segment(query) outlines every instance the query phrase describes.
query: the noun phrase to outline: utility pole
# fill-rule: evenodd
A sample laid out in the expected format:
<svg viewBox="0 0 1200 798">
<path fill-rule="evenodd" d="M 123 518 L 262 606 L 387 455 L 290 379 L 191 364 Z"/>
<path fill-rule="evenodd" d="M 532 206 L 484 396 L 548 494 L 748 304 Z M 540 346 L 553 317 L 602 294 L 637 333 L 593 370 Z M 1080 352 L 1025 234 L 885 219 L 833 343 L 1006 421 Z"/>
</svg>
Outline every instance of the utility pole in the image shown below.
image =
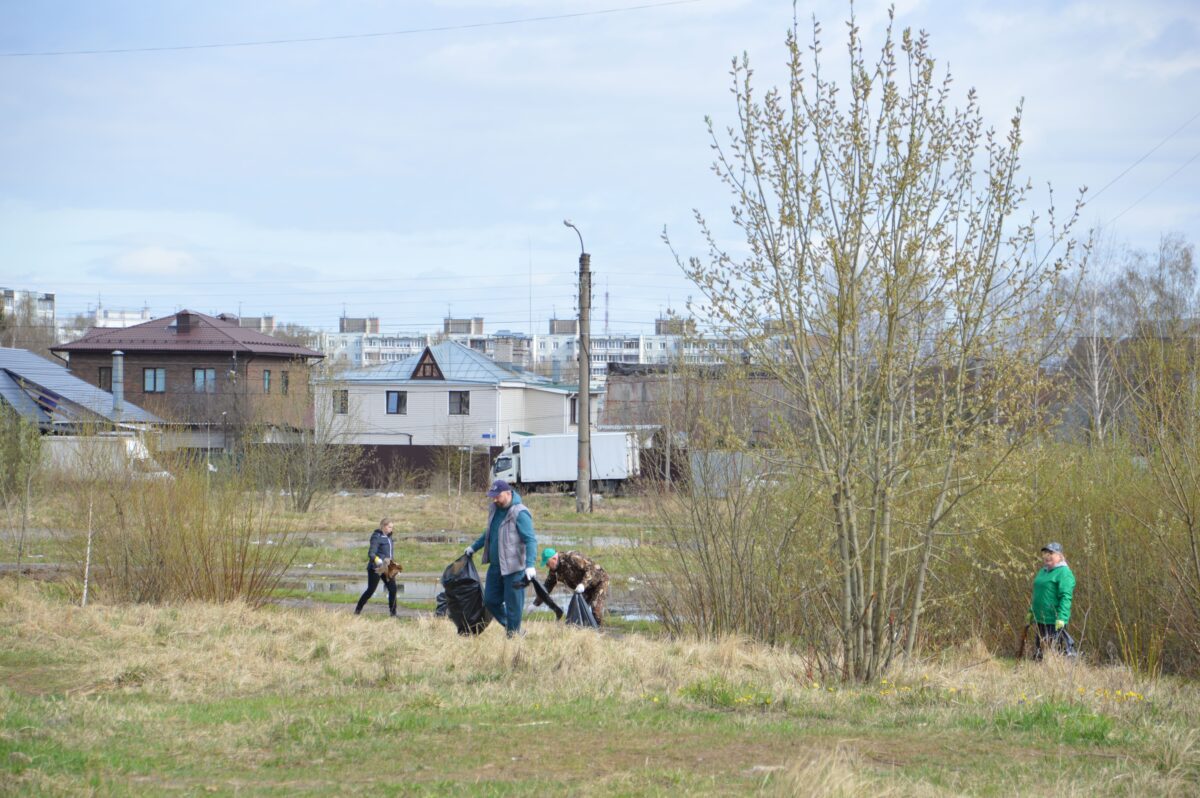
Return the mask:
<svg viewBox="0 0 1200 798">
<path fill-rule="evenodd" d="M 590 484 L 590 425 L 591 419 L 590 396 L 590 342 L 589 331 L 591 296 L 590 256 L 586 251 L 580 231 L 568 220 L 564 220 L 564 225 L 574 230 L 579 238 L 581 249 L 579 260 L 579 385 L 577 397 L 578 456 L 577 461 L 578 469 L 576 485 L 576 513 L 592 512 L 592 502 Z"/>
</svg>

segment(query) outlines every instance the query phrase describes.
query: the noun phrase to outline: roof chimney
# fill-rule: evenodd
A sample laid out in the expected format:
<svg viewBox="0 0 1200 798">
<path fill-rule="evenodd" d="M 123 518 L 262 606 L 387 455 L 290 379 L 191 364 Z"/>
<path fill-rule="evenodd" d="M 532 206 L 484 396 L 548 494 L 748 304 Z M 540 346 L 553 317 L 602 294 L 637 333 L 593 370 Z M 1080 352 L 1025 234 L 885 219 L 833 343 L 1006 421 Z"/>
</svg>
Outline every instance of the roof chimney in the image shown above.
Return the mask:
<svg viewBox="0 0 1200 798">
<path fill-rule="evenodd" d="M 124 380 L 123 369 L 123 351 L 117 350 L 112 353 L 113 359 L 112 363 L 111 386 L 113 398 L 112 408 L 115 421 L 120 421 L 123 410 L 123 384 Z"/>
<path fill-rule="evenodd" d="M 176 333 L 188 333 L 195 325 L 196 320 L 194 315 L 187 310 L 176 313 Z"/>
</svg>

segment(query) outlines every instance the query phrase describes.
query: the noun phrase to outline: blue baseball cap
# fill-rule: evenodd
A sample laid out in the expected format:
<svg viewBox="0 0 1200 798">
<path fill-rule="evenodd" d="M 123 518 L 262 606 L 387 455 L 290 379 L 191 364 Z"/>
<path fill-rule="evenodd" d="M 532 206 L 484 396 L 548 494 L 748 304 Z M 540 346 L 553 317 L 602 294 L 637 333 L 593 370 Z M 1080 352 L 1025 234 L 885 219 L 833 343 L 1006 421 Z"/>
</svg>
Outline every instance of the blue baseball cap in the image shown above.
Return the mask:
<svg viewBox="0 0 1200 798">
<path fill-rule="evenodd" d="M 508 482 L 504 480 L 495 480 L 487 493 L 488 498 L 493 498 L 506 491 L 511 491 L 512 489 Z"/>
<path fill-rule="evenodd" d="M 1060 553 L 1064 552 L 1061 544 L 1057 542 L 1051 542 L 1042 547 L 1041 551 L 1045 552 Z"/>
</svg>

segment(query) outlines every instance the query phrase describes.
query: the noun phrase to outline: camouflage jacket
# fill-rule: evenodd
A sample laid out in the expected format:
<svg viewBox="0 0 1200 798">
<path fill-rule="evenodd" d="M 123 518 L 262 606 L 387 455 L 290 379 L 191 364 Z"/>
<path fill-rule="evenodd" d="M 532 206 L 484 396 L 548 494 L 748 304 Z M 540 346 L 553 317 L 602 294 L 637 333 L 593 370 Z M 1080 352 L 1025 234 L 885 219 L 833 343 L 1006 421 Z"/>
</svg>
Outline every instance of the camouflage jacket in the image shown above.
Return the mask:
<svg viewBox="0 0 1200 798">
<path fill-rule="evenodd" d="M 563 582 L 568 588 L 575 589 L 581 582 L 586 588 L 598 586 L 608 580 L 606 572 L 592 560 L 574 551 L 558 552 L 558 561 L 555 569 L 549 571 L 543 585 L 547 592 L 551 592 L 559 581 Z"/>
</svg>

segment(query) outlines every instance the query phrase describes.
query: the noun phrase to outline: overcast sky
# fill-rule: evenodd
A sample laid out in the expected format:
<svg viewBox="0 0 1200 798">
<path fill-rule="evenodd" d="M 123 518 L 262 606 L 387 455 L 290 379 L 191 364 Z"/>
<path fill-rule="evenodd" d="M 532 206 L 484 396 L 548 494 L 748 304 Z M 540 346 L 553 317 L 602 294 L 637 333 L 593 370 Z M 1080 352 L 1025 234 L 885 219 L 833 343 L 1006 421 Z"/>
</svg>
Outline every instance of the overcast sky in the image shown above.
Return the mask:
<svg viewBox="0 0 1200 798">
<path fill-rule="evenodd" d="M 637 9 L 656 0 L 405 0 L 257 0 L 60 0 L 52 3 L 0 2 L 0 286 L 56 293 L 60 316 L 102 305 L 115 309 L 228 311 L 336 330 L 338 315 L 379 315 L 385 330 L 433 330 L 445 315 L 485 317 L 487 329 L 543 330 L 547 317 L 574 317 L 578 239 L 561 221 L 573 219 L 593 257 L 596 331 L 649 332 L 662 309 L 683 307 L 691 291 L 659 236 L 665 225 L 686 254 L 700 254 L 691 209 L 726 218 L 730 200 L 711 173 L 705 114 L 724 126 L 734 115 L 727 74 L 731 56 L 748 50 L 762 86 L 780 81 L 791 2 L 710 0 Z M 898 23 L 930 32 L 933 54 L 955 74 L 960 99 L 974 85 L 987 119 L 1003 128 L 1020 98 L 1025 98 L 1024 176 L 1068 199 L 1083 184 L 1095 192 L 1163 143 L 1088 205 L 1085 225 L 1104 224 L 1120 241 L 1146 248 L 1173 230 L 1200 242 L 1200 4 L 1190 0 L 1055 2 L 897 2 Z M 407 34 L 276 45 L 68 55 L 8 55 L 17 53 L 128 49 L 397 32 Z M 830 56 L 843 47 L 846 2 L 799 3 L 800 17 L 821 19 Z M 877 45 L 887 3 L 859 2 L 856 9 L 871 46 Z M 540 20 L 532 19 L 621 8 L 619 12 Z"/>
</svg>

